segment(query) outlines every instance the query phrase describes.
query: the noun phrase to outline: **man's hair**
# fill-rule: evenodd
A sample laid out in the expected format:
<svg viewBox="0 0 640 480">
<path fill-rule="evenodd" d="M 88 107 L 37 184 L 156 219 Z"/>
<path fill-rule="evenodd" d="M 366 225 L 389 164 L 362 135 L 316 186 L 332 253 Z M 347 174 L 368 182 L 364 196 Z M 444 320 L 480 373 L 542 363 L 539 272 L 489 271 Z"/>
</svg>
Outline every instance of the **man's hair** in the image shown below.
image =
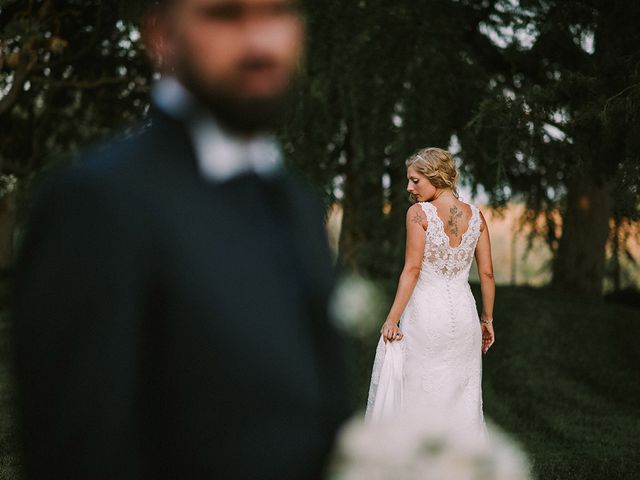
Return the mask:
<svg viewBox="0 0 640 480">
<path fill-rule="evenodd" d="M 145 6 L 147 10 L 155 8 L 163 8 L 175 2 L 175 0 L 146 0 L 145 2 Z"/>
<path fill-rule="evenodd" d="M 174 4 L 178 0 L 143 0 L 142 5 L 142 9 L 144 13 L 148 13 L 156 10 L 162 10 Z"/>
</svg>

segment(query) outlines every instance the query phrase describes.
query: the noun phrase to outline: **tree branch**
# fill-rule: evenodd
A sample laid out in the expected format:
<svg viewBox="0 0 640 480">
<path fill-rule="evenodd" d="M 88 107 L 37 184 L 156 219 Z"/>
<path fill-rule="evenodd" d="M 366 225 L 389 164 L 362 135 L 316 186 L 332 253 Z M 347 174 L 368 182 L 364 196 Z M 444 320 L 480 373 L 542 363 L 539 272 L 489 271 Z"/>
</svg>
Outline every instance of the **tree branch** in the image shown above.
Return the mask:
<svg viewBox="0 0 640 480">
<path fill-rule="evenodd" d="M 130 78 L 122 76 L 124 77 L 105 77 L 93 80 L 51 80 L 45 77 L 35 77 L 31 79 L 32 82 L 42 84 L 53 87 L 68 87 L 84 89 L 88 89 L 97 88 L 102 86 L 127 82 L 131 80 Z"/>
<path fill-rule="evenodd" d="M 0 117 L 10 111 L 18 101 L 20 93 L 22 90 L 37 59 L 37 55 L 30 52 L 21 54 L 21 59 L 15 71 L 12 86 L 5 96 L 0 99 Z"/>
<path fill-rule="evenodd" d="M 636 83 L 628 86 L 613 96 L 607 99 L 604 106 L 603 110 L 603 114 L 606 114 L 606 112 L 611 102 L 612 102 L 617 98 L 624 94 L 628 91 L 639 86 L 640 86 L 640 82 Z"/>
<path fill-rule="evenodd" d="M 42 65 L 41 69 L 47 68 L 47 67 L 52 69 L 62 65 L 67 65 L 72 64 L 91 52 L 98 42 L 100 33 L 100 30 L 103 18 L 103 2 L 100 2 L 96 13 L 96 18 L 93 24 L 93 31 L 91 37 L 84 47 L 74 52 L 71 52 L 67 55 L 63 55 L 59 58 L 47 64 Z"/>
</svg>

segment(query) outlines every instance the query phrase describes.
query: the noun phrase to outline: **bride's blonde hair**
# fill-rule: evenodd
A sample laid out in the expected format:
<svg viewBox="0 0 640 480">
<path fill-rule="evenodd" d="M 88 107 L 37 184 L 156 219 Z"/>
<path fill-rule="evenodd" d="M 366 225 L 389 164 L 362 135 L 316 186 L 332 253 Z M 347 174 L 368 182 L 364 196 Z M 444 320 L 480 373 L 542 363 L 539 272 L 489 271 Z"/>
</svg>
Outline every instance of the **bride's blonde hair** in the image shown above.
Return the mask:
<svg viewBox="0 0 640 480">
<path fill-rule="evenodd" d="M 455 197 L 458 198 L 457 183 L 459 175 L 452 156 L 449 151 L 435 147 L 428 147 L 420 150 L 409 157 L 404 163 L 408 169 L 411 165 L 418 172 L 426 176 L 433 186 L 440 189 L 450 189 Z M 409 197 L 412 202 L 416 201 L 414 195 L 410 193 Z"/>
</svg>

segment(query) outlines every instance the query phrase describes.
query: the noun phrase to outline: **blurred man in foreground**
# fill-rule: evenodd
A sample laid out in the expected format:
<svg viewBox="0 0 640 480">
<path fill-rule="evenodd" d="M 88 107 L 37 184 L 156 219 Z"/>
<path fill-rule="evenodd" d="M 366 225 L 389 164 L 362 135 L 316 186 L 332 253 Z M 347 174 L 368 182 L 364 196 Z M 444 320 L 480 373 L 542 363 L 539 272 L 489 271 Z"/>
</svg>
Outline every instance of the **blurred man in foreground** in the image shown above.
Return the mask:
<svg viewBox="0 0 640 480">
<path fill-rule="evenodd" d="M 319 479 L 338 426 L 347 416 L 341 339 L 328 318 L 327 306 L 335 278 L 323 223 L 321 204 L 308 184 L 283 170 L 279 146 L 272 133 L 282 115 L 302 52 L 304 22 L 297 3 L 289 0 L 166 0 L 148 9 L 143 36 L 150 56 L 163 75 L 152 91 L 151 127 L 136 137 L 112 142 L 85 154 L 75 167 L 56 174 L 36 193 L 19 258 L 15 310 L 15 353 L 27 478 L 272 479 Z"/>
</svg>

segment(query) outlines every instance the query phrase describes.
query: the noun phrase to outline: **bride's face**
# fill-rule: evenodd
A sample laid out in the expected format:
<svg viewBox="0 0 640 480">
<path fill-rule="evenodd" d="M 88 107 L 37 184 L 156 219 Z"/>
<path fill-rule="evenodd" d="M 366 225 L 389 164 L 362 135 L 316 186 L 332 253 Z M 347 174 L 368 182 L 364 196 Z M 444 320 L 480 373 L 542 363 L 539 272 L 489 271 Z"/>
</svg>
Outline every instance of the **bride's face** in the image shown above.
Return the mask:
<svg viewBox="0 0 640 480">
<path fill-rule="evenodd" d="M 414 169 L 411 165 L 407 170 L 407 177 L 408 181 L 407 190 L 409 193 L 413 194 L 418 202 L 430 201 L 434 196 L 436 192 L 436 189 L 426 176 Z"/>
</svg>

